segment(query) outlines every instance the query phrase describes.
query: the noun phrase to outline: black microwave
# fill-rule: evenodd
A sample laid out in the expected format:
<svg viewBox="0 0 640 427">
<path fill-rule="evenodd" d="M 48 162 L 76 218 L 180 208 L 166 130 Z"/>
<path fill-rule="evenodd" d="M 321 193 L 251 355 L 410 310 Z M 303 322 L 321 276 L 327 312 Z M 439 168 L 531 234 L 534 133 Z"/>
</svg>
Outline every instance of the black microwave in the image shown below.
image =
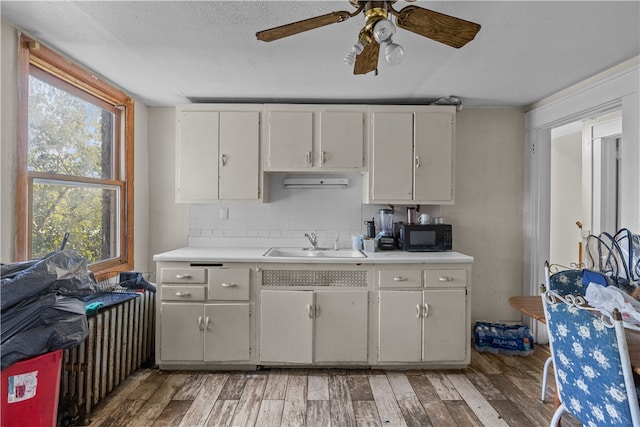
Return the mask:
<svg viewBox="0 0 640 427">
<path fill-rule="evenodd" d="M 452 250 L 452 226 L 449 224 L 399 224 L 397 237 L 399 249 L 412 252 L 444 251 L 448 251 Z"/>
</svg>

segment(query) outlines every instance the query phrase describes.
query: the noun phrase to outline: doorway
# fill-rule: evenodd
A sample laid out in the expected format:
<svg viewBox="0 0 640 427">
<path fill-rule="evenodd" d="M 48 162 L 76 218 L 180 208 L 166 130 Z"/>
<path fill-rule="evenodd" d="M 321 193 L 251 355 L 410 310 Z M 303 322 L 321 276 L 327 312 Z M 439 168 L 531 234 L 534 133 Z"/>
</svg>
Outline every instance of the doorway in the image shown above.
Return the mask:
<svg viewBox="0 0 640 427">
<path fill-rule="evenodd" d="M 581 252 L 586 237 L 590 234 L 599 234 L 605 231 L 613 234 L 618 230 L 620 223 L 620 154 L 622 141 L 622 122 L 620 110 L 609 114 L 569 123 L 552 129 L 550 145 L 549 238 L 549 261 L 567 267 L 575 266 L 583 260 Z"/>
</svg>

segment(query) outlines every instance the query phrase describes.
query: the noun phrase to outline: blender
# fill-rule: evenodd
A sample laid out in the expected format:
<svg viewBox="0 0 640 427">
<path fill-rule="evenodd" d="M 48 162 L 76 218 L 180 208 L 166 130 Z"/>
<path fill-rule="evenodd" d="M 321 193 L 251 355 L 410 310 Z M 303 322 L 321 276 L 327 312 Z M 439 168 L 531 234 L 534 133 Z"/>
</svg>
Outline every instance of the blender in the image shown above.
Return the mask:
<svg viewBox="0 0 640 427">
<path fill-rule="evenodd" d="M 391 250 L 395 249 L 395 243 L 393 235 L 393 217 L 394 211 L 391 209 L 380 209 L 379 212 L 380 232 L 378 233 L 379 243 L 379 249 L 384 250 Z"/>
</svg>

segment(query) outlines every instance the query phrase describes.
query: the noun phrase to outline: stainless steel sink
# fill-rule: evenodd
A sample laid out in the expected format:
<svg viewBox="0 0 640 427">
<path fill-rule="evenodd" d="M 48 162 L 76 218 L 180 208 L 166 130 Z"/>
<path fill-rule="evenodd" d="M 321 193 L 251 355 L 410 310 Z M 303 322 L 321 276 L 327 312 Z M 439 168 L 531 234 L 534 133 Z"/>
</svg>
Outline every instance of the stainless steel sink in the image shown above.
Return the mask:
<svg viewBox="0 0 640 427">
<path fill-rule="evenodd" d="M 269 257 L 307 258 L 364 258 L 367 256 L 359 250 L 345 249 L 337 249 L 339 250 L 324 248 L 313 249 L 303 248 L 271 248 L 262 256 Z"/>
</svg>

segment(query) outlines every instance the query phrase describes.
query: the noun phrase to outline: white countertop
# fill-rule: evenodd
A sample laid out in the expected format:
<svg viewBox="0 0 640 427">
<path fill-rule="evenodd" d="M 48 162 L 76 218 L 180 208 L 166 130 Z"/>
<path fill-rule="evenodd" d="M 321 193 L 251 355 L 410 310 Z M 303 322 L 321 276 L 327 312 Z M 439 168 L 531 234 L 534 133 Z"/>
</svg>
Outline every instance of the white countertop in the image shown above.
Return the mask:
<svg viewBox="0 0 640 427">
<path fill-rule="evenodd" d="M 365 253 L 366 257 L 361 258 L 301 257 L 267 257 L 263 256 L 269 249 L 268 247 L 256 248 L 240 248 L 228 247 L 224 248 L 204 247 L 185 247 L 158 254 L 153 257 L 154 261 L 227 262 L 279 263 L 299 263 L 364 264 L 407 263 L 472 263 L 475 259 L 470 256 L 456 252 L 414 252 L 392 251 L 380 251 L 373 253 Z"/>
</svg>

